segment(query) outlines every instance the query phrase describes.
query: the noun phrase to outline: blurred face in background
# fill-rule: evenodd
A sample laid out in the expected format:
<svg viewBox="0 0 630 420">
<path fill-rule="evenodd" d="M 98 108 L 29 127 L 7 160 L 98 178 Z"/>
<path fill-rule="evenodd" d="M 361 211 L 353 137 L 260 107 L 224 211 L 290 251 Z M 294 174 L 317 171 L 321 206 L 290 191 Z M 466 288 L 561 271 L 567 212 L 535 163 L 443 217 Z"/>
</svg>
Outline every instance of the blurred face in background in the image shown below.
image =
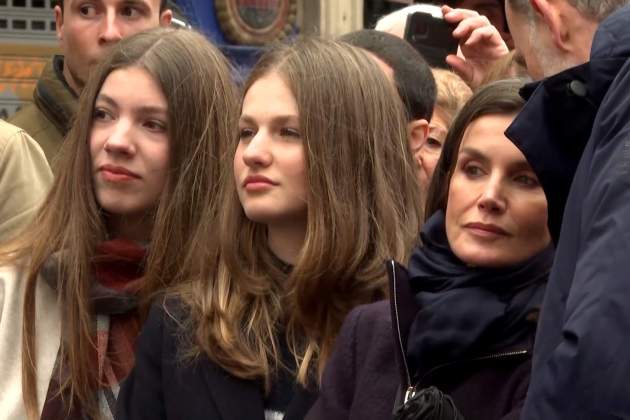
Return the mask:
<svg viewBox="0 0 630 420">
<path fill-rule="evenodd" d="M 443 145 L 451 122 L 444 111 L 438 106 L 436 106 L 429 126 L 429 136 L 417 155 L 419 162 L 420 169 L 419 174 L 419 181 L 422 192 L 426 195 L 435 169 L 441 155 Z"/>
<path fill-rule="evenodd" d="M 514 119 L 514 115 L 485 115 L 471 122 L 465 131 L 449 186 L 446 214 L 446 231 L 449 243 L 455 255 L 467 265 L 486 267 L 501 267 L 520 263 L 540 252 L 551 242 L 547 226 L 547 202 L 543 191 L 531 167 L 517 147 L 505 137 L 504 131 Z"/>
<path fill-rule="evenodd" d="M 87 81 L 91 69 L 102 59 L 110 48 L 125 37 L 160 25 L 165 26 L 170 23 L 173 13 L 169 10 L 160 11 L 160 0 L 64 0 L 63 8 L 59 5 L 54 7 L 57 37 L 64 55 L 64 66 L 63 75 L 70 86 L 78 95 Z"/>
</svg>

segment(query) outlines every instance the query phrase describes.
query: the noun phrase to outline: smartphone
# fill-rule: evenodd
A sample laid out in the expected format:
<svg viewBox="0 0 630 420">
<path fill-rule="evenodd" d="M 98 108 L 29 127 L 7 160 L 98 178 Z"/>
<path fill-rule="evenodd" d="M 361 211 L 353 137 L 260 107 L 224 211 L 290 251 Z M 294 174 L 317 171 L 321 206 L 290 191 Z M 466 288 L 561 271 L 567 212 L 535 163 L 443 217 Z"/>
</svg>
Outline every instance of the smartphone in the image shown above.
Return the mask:
<svg viewBox="0 0 630 420">
<path fill-rule="evenodd" d="M 431 67 L 448 68 L 445 60 L 447 55 L 457 53 L 458 44 L 458 40 L 452 36 L 453 26 L 445 21 L 441 16 L 441 12 L 435 13 L 415 12 L 408 16 L 406 23 L 404 38 L 418 51 L 422 54 Z"/>
</svg>

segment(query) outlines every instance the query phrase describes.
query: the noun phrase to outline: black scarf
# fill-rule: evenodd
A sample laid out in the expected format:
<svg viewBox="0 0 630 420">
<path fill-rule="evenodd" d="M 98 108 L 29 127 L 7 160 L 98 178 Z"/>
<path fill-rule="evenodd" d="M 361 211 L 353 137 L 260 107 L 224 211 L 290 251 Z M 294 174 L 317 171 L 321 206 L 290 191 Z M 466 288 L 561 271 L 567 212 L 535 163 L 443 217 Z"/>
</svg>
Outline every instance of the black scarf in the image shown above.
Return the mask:
<svg viewBox="0 0 630 420">
<path fill-rule="evenodd" d="M 448 363 L 505 351 L 533 334 L 535 323 L 531 321 L 531 315 L 537 312 L 542 302 L 546 282 L 553 259 L 552 245 L 523 263 L 500 269 L 467 266 L 453 254 L 446 236 L 444 212 L 438 211 L 425 223 L 421 236 L 423 245 L 416 250 L 410 259 L 409 268 L 410 285 L 414 293 L 419 310 L 409 331 L 407 354 L 411 369 L 416 381 L 433 368 Z"/>
</svg>

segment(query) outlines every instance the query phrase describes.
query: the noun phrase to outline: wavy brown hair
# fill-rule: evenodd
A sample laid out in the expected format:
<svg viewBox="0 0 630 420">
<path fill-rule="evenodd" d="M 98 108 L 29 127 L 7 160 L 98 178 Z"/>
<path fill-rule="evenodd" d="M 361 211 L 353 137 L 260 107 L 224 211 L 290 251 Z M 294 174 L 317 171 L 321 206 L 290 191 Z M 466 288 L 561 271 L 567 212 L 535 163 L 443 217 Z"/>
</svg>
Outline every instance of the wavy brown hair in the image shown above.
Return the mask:
<svg viewBox="0 0 630 420">
<path fill-rule="evenodd" d="M 95 350 L 93 312 L 88 295 L 92 274 L 91 264 L 97 243 L 107 237 L 107 214 L 97 203 L 92 183 L 92 167 L 89 144 L 95 99 L 108 75 L 118 69 L 137 67 L 146 70 L 161 88 L 168 105 L 169 174 L 156 210 L 149 215 L 154 219 L 141 295 L 141 313 L 146 313 L 146 306 L 153 295 L 190 277 L 190 261 L 199 258 L 199 244 L 209 242 L 206 234 L 216 223 L 217 211 L 216 198 L 221 179 L 220 165 L 236 126 L 237 94 L 231 79 L 231 69 L 224 56 L 201 35 L 192 31 L 165 29 L 155 29 L 125 39 L 115 46 L 95 70 L 82 93 L 75 121 L 63 144 L 58 175 L 51 190 L 35 220 L 16 241 L 5 245 L 0 252 L 0 261 L 4 264 L 21 264 L 27 275 L 23 307 L 24 312 L 22 369 L 23 397 L 29 418 L 38 418 L 37 373 L 35 339 L 35 290 L 43 264 L 55 253 L 62 252 L 64 263 L 59 265 L 57 291 L 60 304 L 63 331 L 72 332 L 64 335 L 60 351 L 63 367 L 57 370 L 70 372 L 67 378 L 60 377 L 61 395 L 69 395 L 68 408 L 78 403 L 92 417 L 100 416 L 93 397 L 98 384 L 91 360 Z"/>
<path fill-rule="evenodd" d="M 421 217 L 420 199 L 407 139 L 405 110 L 395 88 L 371 58 L 355 47 L 339 42 L 303 38 L 291 45 L 279 45 L 267 52 L 256 65 L 244 87 L 244 94 L 260 78 L 271 73 L 281 75 L 298 104 L 300 130 L 305 152 L 308 192 L 307 230 L 304 243 L 291 273 L 283 271 L 268 246 L 266 226 L 248 220 L 238 199 L 233 175 L 226 179 L 220 236 L 221 252 L 217 265 L 208 264 L 209 271 L 183 296 L 190 309 L 195 332 L 193 354 L 203 353 L 234 376 L 246 379 L 262 379 L 268 390 L 272 375 L 279 366 L 278 336 L 283 331 L 299 367 L 296 373 L 299 382 L 307 387 L 318 381 L 344 318 L 353 307 L 386 297 L 385 258 L 406 260 L 418 234 Z M 232 152 L 237 146 L 236 134 Z"/>
</svg>

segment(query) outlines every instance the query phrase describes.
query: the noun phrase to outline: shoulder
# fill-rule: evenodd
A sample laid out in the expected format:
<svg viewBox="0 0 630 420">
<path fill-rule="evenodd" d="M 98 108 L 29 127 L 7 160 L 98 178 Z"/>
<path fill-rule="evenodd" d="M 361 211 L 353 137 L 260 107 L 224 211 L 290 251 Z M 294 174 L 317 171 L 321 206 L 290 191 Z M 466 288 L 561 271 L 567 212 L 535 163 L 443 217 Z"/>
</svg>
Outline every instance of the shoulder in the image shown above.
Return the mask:
<svg viewBox="0 0 630 420">
<path fill-rule="evenodd" d="M 164 341 L 174 340 L 182 335 L 187 330 L 188 316 L 188 311 L 183 302 L 175 298 L 164 298 L 156 301 L 152 304 L 145 322 L 141 336 L 155 340 L 159 337 Z"/>
<path fill-rule="evenodd" d="M 46 160 L 44 152 L 38 143 L 28 133 L 24 128 L 0 120 L 0 159 L 8 163 L 12 163 L 21 167 L 25 166 L 35 166 L 44 168 L 49 172 L 51 171 Z M 21 162 L 15 162 L 15 159 L 21 159 Z"/>
<path fill-rule="evenodd" d="M 377 302 L 358 306 L 351 311 L 344 322 L 345 329 L 353 328 L 354 332 L 360 339 L 369 340 L 381 340 L 385 331 L 391 331 L 391 319 L 390 304 L 388 300 L 384 300 Z M 391 333 L 386 337 L 391 340 Z"/>
<path fill-rule="evenodd" d="M 355 360 L 358 366 L 370 360 L 374 363 L 375 359 L 388 358 L 393 352 L 393 337 L 389 301 L 380 301 L 374 303 L 358 306 L 349 313 L 344 322 L 335 346 L 337 354 L 345 355 L 340 361 L 344 364 L 344 360 Z"/>
<path fill-rule="evenodd" d="M 49 160 L 55 155 L 61 144 L 64 135 L 47 115 L 47 114 L 38 108 L 36 104 L 32 103 L 26 105 L 11 117 L 8 122 L 23 129 L 27 133 L 35 140 L 45 153 Z"/>
<path fill-rule="evenodd" d="M 56 130 L 55 126 L 48 119 L 45 114 L 37 107 L 35 103 L 29 103 L 25 105 L 7 120 L 9 123 L 21 128 L 27 132 L 32 136 L 36 138 L 43 132 L 52 130 Z"/>
</svg>

